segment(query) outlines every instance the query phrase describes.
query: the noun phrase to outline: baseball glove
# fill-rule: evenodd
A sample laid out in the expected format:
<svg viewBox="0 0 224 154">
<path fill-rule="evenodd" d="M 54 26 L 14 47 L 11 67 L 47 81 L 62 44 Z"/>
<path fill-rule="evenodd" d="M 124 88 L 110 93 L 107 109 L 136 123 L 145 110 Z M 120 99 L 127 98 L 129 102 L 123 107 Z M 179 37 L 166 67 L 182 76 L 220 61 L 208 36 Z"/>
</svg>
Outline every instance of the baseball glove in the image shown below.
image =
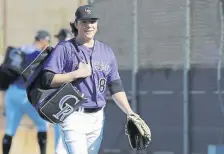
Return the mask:
<svg viewBox="0 0 224 154">
<path fill-rule="evenodd" d="M 125 125 L 125 133 L 128 137 L 129 143 L 132 149 L 143 150 L 148 147 L 148 146 L 151 141 L 151 132 L 149 128 L 145 122 L 145 121 L 141 119 L 138 115 L 131 115 L 127 117 L 127 121 Z"/>
</svg>

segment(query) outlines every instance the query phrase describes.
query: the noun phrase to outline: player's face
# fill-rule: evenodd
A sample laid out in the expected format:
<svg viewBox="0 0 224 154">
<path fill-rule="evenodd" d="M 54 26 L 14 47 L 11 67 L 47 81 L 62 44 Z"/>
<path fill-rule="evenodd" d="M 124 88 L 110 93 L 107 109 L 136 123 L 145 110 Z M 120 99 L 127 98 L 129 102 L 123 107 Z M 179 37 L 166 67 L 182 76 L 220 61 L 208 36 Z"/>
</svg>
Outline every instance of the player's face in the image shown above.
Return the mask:
<svg viewBox="0 0 224 154">
<path fill-rule="evenodd" d="M 64 41 L 65 39 L 65 37 L 63 36 L 58 36 L 58 41 L 61 42 L 59 41 Z"/>
<path fill-rule="evenodd" d="M 46 48 L 48 45 L 49 47 L 50 41 L 48 40 L 41 40 L 41 44 L 42 48 L 41 46 L 42 50 Z"/>
<path fill-rule="evenodd" d="M 78 20 L 78 22 L 76 24 L 76 29 L 77 27 L 79 37 L 83 38 L 87 40 L 89 40 L 93 39 L 97 31 L 98 27 L 98 20 L 96 19 L 89 19 L 87 20 Z"/>
</svg>

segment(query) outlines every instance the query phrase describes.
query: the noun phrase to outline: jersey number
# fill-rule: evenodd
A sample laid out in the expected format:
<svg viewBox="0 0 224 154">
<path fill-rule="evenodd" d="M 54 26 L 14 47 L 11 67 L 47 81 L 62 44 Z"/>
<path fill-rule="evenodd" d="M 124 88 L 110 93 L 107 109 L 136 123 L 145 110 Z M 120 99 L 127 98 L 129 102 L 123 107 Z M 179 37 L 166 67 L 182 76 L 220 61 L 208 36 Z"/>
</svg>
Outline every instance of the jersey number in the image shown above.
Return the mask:
<svg viewBox="0 0 224 154">
<path fill-rule="evenodd" d="M 106 80 L 107 79 L 103 78 L 99 80 L 99 91 L 102 92 L 105 90 L 106 84 Z"/>
</svg>

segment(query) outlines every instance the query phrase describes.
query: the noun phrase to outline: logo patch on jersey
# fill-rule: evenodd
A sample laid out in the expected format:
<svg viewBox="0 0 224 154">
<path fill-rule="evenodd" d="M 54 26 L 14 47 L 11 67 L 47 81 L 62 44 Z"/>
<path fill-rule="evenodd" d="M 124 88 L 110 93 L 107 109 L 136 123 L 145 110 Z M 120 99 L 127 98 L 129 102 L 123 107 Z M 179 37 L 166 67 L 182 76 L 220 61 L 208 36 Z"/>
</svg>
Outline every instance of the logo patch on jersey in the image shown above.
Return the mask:
<svg viewBox="0 0 224 154">
<path fill-rule="evenodd" d="M 106 62 L 100 61 L 95 61 L 94 60 L 93 65 L 95 71 L 100 71 L 105 72 L 105 73 L 109 71 L 109 69 L 110 65 Z"/>
</svg>

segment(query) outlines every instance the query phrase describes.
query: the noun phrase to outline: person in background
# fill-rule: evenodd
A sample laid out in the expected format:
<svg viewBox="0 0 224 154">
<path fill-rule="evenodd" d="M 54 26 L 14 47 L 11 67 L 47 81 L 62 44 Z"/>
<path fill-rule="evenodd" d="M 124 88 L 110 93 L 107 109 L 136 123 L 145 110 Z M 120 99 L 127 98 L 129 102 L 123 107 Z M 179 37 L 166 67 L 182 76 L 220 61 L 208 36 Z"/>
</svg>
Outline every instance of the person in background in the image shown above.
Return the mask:
<svg viewBox="0 0 224 154">
<path fill-rule="evenodd" d="M 24 81 L 22 77 L 20 76 L 16 81 L 9 86 L 7 90 L 0 87 L 1 94 L 4 95 L 4 91 L 6 90 L 5 95 L 5 108 L 5 132 L 4 136 L 2 140 L 2 153 L 5 154 L 9 154 L 12 143 L 12 140 L 16 132 L 20 122 L 24 114 L 27 114 L 32 120 L 36 126 L 37 128 L 37 138 L 40 149 L 40 154 L 46 154 L 47 134 L 47 122 L 41 118 L 34 108 L 33 107 L 28 100 L 25 87 Z M 36 34 L 34 39 L 34 43 L 30 45 L 25 45 L 20 48 L 26 55 L 25 62 L 27 66 L 32 62 L 38 54 L 48 46 L 49 46 L 51 37 L 49 33 L 50 32 L 48 32 L 44 30 L 39 30 Z"/>
</svg>

